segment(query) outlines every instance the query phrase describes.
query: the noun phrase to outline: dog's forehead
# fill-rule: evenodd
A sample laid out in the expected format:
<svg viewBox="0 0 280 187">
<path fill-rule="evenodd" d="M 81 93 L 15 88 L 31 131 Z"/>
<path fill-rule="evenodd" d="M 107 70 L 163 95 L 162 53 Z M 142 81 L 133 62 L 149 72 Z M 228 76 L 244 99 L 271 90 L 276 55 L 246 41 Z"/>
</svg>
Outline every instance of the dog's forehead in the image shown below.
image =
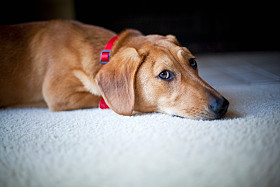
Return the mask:
<svg viewBox="0 0 280 187">
<path fill-rule="evenodd" d="M 155 49 L 153 50 L 159 49 L 156 51 L 160 50 L 162 54 L 167 54 L 169 53 L 179 58 L 195 58 L 193 54 L 185 47 L 178 45 L 179 41 L 178 43 L 175 43 L 170 40 L 165 36 L 157 35 L 147 35 L 146 38 L 149 41 L 151 50 Z"/>
</svg>

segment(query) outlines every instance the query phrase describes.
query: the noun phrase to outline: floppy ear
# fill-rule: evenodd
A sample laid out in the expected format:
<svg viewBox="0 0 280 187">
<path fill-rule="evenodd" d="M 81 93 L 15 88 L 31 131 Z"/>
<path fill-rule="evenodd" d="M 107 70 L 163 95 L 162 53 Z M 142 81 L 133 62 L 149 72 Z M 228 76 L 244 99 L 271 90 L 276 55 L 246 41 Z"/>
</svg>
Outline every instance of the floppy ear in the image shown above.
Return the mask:
<svg viewBox="0 0 280 187">
<path fill-rule="evenodd" d="M 134 91 L 135 83 L 135 76 L 137 71 L 139 67 L 142 62 L 142 58 L 134 48 L 125 48 L 114 55 L 108 64 L 105 65 L 101 68 L 96 76 L 96 80 L 101 92 L 102 96 L 105 100 L 108 106 L 117 113 L 123 115 L 131 115 L 133 111 L 134 107 L 135 97 L 135 89 Z"/>
</svg>

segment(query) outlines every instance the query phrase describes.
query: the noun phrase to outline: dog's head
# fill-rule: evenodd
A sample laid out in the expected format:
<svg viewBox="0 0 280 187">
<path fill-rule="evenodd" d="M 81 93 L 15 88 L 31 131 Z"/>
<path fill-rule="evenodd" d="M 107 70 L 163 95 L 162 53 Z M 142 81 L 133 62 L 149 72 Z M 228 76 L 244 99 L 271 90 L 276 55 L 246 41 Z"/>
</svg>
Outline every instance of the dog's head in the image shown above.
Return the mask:
<svg viewBox="0 0 280 187">
<path fill-rule="evenodd" d="M 215 119 L 223 117 L 227 110 L 229 102 L 207 83 L 199 77 L 197 65 L 195 58 L 187 48 L 181 46 L 177 40 L 173 35 L 162 36 L 158 35 L 150 35 L 144 36 L 139 32 L 132 30 L 124 31 L 120 36 L 119 41 L 113 49 L 118 49 L 113 55 L 109 63 L 101 68 L 96 77 L 101 93 L 109 107 L 119 114 L 127 115 L 131 115 L 133 110 L 143 112 L 159 112 L 194 119 Z"/>
</svg>

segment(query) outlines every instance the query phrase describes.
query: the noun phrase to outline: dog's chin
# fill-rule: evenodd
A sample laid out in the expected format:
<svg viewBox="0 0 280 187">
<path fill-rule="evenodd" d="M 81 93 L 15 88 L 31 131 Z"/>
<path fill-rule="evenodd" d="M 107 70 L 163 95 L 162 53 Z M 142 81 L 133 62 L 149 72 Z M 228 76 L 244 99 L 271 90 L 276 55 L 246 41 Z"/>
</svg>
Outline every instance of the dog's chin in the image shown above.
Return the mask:
<svg viewBox="0 0 280 187">
<path fill-rule="evenodd" d="M 194 113 L 186 113 L 167 110 L 168 111 L 164 110 L 166 111 L 162 111 L 160 112 L 165 113 L 173 116 L 174 117 L 185 118 L 195 120 L 213 120 L 220 119 L 224 117 L 224 114 L 223 116 L 219 116 L 207 111 L 208 112 Z"/>
<path fill-rule="evenodd" d="M 192 115 L 185 115 L 171 114 L 173 117 L 184 118 L 195 120 L 206 120 L 204 121 L 208 120 L 212 120 L 219 119 L 222 117 L 216 117 L 211 115 L 207 116 L 209 115 L 199 115 L 199 114 L 194 116 Z"/>
<path fill-rule="evenodd" d="M 185 112 L 190 110 L 175 110 L 172 108 L 160 108 L 162 109 L 156 112 L 158 112 L 165 113 L 163 114 L 168 114 L 175 117 L 184 118 L 195 120 L 204 120 L 204 121 L 220 119 L 224 117 L 225 115 L 225 113 L 221 115 L 216 115 L 212 112 L 206 109 L 207 110 L 196 110 L 196 112 Z"/>
</svg>

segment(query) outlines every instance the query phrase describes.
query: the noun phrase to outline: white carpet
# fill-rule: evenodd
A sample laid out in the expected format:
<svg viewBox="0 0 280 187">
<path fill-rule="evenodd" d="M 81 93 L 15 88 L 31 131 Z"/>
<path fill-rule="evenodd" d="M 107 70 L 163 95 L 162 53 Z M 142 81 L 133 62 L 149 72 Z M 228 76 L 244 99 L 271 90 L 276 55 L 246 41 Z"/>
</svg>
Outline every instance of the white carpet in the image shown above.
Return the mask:
<svg viewBox="0 0 280 187">
<path fill-rule="evenodd" d="M 67 186 L 129 187 L 134 186 L 145 187 L 154 186 L 167 187 L 180 186 L 201 187 L 205 186 L 242 187 L 267 187 L 280 185 L 280 83 L 260 85 L 243 85 L 219 86 L 219 91 L 231 102 L 227 119 L 211 121 L 198 121 L 169 116 L 162 114 L 150 114 L 138 115 L 130 117 L 117 115 L 110 110 L 91 109 L 53 113 L 46 109 L 33 108 L 0 110 L 0 187 L 8 186 L 19 187 L 23 186 L 34 187 L 42 186 L 46 187 Z"/>
</svg>

